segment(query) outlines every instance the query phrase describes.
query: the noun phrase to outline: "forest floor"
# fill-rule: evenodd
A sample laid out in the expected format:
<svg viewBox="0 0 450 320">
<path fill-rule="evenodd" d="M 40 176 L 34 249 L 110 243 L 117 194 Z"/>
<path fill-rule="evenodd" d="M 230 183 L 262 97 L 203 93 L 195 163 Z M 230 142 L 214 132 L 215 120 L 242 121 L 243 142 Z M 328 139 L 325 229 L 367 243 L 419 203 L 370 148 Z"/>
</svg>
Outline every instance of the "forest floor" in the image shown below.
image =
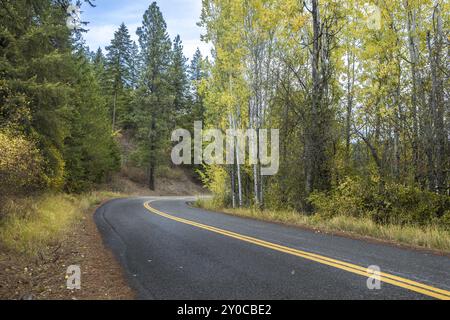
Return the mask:
<svg viewBox="0 0 450 320">
<path fill-rule="evenodd" d="M 166 173 L 158 179 L 157 191 L 150 191 L 142 184 L 136 182 L 136 173 L 125 170 L 109 183 L 100 187 L 100 191 L 78 196 L 60 195 L 44 195 L 14 200 L 14 212 L 20 212 L 20 218 L 7 219 L 0 224 L 0 299 L 73 300 L 99 300 L 134 299 L 134 293 L 126 283 L 122 270 L 112 253 L 104 245 L 100 234 L 93 219 L 93 215 L 97 207 L 103 202 L 113 198 L 137 196 L 180 195 L 203 194 L 206 191 L 182 170 L 170 170 L 170 174 Z M 81 290 L 68 290 L 66 286 L 66 277 L 67 267 L 78 264 L 81 268 Z M 62 213 L 67 221 L 59 218 Z M 31 210 L 26 214 L 22 213 Z"/>
</svg>

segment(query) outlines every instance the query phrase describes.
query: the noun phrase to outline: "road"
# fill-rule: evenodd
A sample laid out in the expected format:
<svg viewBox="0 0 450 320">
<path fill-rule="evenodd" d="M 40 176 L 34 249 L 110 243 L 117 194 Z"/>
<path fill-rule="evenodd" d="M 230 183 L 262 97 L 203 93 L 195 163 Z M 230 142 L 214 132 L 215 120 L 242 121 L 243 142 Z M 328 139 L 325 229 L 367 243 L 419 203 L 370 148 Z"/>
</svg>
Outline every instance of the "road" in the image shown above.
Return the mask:
<svg viewBox="0 0 450 320">
<path fill-rule="evenodd" d="M 95 214 L 95 219 L 106 244 L 111 248 L 123 267 L 131 285 L 136 290 L 139 299 L 201 299 L 205 300 L 268 299 L 450 299 L 450 258 L 429 253 L 314 232 L 307 230 L 231 216 L 191 207 L 187 203 L 195 198 L 160 197 L 156 198 L 137 198 L 113 200 L 100 207 Z M 371 273 L 366 269 L 370 266 L 379 267 L 380 273 Z"/>
</svg>

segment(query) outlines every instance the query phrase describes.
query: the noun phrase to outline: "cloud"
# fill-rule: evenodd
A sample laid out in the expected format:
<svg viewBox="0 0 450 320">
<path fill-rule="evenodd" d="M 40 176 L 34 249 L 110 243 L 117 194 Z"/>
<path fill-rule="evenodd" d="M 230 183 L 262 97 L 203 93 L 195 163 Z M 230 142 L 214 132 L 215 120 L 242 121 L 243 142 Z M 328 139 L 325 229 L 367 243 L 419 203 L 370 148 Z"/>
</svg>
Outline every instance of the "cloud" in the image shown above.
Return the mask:
<svg viewBox="0 0 450 320">
<path fill-rule="evenodd" d="M 87 44 L 91 50 L 95 50 L 99 47 L 103 48 L 107 46 L 110 42 L 113 37 L 114 33 L 117 28 L 115 25 L 98 25 L 94 26 L 88 26 L 89 31 L 85 35 L 84 33 L 84 38 Z"/>
<path fill-rule="evenodd" d="M 187 41 L 183 41 L 184 51 L 185 56 L 190 59 L 192 58 L 197 48 L 199 48 L 203 56 L 209 56 L 212 46 L 209 44 L 202 42 L 198 40 L 185 40 Z"/>
<path fill-rule="evenodd" d="M 136 0 L 132 2 L 124 0 L 118 0 L 114 1 L 106 0 L 97 0 L 95 8 L 84 7 L 82 17 L 89 22 L 88 29 L 90 30 L 84 35 L 87 45 L 93 50 L 99 47 L 104 48 L 109 45 L 114 33 L 119 27 L 122 22 L 126 24 L 133 40 L 137 42 L 136 29 L 140 26 L 144 12 L 148 7 L 151 1 L 145 0 Z M 200 42 L 200 36 L 204 31 L 195 24 L 200 20 L 199 18 L 201 11 L 201 0 L 171 0 L 169 1 L 159 1 L 158 4 L 166 20 L 168 32 L 172 40 L 178 33 L 183 41 L 185 57 L 191 58 L 198 46 L 203 55 L 210 55 L 210 45 Z"/>
</svg>

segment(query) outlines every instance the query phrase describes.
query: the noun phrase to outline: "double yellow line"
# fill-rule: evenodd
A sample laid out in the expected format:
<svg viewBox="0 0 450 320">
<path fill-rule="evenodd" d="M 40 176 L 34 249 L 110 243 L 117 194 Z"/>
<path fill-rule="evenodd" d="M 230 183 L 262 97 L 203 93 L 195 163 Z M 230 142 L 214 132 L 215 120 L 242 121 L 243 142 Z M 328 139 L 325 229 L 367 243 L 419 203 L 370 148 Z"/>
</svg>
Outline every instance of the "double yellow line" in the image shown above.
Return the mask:
<svg viewBox="0 0 450 320">
<path fill-rule="evenodd" d="M 150 206 L 151 201 L 144 203 L 144 207 L 151 212 L 158 215 L 174 221 L 193 226 L 219 234 L 260 246 L 299 257 L 343 270 L 369 278 L 370 277 L 375 278 L 374 273 L 366 268 L 346 262 L 307 252 L 287 247 L 251 237 L 243 235 L 226 230 L 206 225 L 171 215 L 158 210 Z M 383 282 L 428 296 L 438 299 L 445 300 L 450 300 L 450 291 L 444 290 L 404 278 L 379 271 L 375 276 Z"/>
</svg>

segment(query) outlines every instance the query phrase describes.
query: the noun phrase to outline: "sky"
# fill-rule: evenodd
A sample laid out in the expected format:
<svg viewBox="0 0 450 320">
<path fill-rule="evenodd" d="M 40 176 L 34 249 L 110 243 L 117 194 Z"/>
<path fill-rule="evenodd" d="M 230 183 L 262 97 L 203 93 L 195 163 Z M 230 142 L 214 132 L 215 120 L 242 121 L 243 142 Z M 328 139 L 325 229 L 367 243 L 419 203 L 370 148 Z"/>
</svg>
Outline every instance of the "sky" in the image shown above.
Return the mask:
<svg viewBox="0 0 450 320">
<path fill-rule="evenodd" d="M 93 51 L 100 47 L 104 49 L 109 44 L 115 32 L 123 21 L 126 24 L 133 40 L 137 42 L 136 29 L 141 25 L 143 14 L 154 0 L 95 0 L 96 7 L 92 8 L 85 4 L 81 7 L 81 20 L 90 22 L 87 28 L 89 31 L 84 36 L 86 43 Z M 201 8 L 201 0 L 160 0 L 156 2 L 160 8 L 167 24 L 168 32 L 172 40 L 178 33 L 183 42 L 185 56 L 188 58 L 192 57 L 198 46 L 204 56 L 209 55 L 210 49 L 210 45 L 205 43 L 200 40 L 200 35 L 205 32 L 196 24 L 200 20 Z"/>
</svg>

